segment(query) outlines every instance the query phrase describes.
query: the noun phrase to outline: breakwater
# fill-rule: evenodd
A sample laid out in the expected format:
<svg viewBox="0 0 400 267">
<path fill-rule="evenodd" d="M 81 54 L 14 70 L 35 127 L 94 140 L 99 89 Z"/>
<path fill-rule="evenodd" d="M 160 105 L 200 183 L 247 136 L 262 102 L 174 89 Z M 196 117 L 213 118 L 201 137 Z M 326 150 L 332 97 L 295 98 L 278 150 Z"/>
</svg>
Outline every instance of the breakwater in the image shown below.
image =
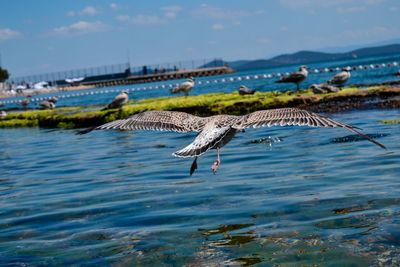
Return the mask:
<svg viewBox="0 0 400 267">
<path fill-rule="evenodd" d="M 166 72 L 157 73 L 145 75 L 133 75 L 126 77 L 115 78 L 111 78 L 107 80 L 88 82 L 85 83 L 86 86 L 99 87 L 106 87 L 111 86 L 132 84 L 145 83 L 173 80 L 192 77 L 198 77 L 219 75 L 233 73 L 235 70 L 225 66 L 220 67 L 216 67 L 204 68 Z"/>
</svg>

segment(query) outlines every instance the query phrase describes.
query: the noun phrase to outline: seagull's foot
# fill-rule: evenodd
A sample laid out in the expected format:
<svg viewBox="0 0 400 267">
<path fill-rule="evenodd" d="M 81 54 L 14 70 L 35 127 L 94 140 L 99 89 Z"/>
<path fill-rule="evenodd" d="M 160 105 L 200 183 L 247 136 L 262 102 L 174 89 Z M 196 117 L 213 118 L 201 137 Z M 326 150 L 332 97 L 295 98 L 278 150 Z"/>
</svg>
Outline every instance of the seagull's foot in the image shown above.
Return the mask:
<svg viewBox="0 0 400 267">
<path fill-rule="evenodd" d="M 212 170 L 215 175 L 220 165 L 220 161 L 218 158 L 213 164 L 211 167 L 211 171 Z"/>
<path fill-rule="evenodd" d="M 198 166 L 197 165 L 197 157 L 195 157 L 194 161 L 192 163 L 190 170 L 190 176 L 194 173 Z"/>
</svg>

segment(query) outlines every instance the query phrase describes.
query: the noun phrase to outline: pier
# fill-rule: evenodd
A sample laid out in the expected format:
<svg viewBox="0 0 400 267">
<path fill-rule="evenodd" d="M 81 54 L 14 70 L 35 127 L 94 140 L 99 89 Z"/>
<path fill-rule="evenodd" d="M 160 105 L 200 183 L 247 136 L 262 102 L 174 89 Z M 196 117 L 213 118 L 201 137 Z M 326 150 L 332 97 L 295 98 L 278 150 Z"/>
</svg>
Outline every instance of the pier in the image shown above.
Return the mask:
<svg viewBox="0 0 400 267">
<path fill-rule="evenodd" d="M 82 82 L 81 84 L 86 86 L 101 87 L 105 87 L 110 86 L 131 84 L 144 83 L 154 82 L 170 80 L 181 79 L 192 77 L 198 77 L 219 75 L 233 73 L 234 71 L 233 69 L 227 66 L 221 66 L 219 67 L 213 67 L 174 71 L 162 72 L 144 75 L 131 75 L 124 77 L 112 77 L 109 79 L 97 81 L 87 82 Z"/>
<path fill-rule="evenodd" d="M 81 88 L 89 88 L 142 83 L 144 83 L 186 78 L 191 77 L 209 76 L 225 74 L 235 72 L 221 59 L 216 58 L 212 59 L 208 59 L 172 62 L 168 63 L 138 66 L 134 67 L 129 63 L 116 64 L 87 68 L 64 71 L 47 73 L 18 77 L 11 77 L 7 82 L 15 87 L 19 85 L 25 86 L 29 89 L 33 84 L 41 82 L 46 82 L 51 86 L 55 86 L 64 89 L 69 89 L 73 90 Z"/>
</svg>

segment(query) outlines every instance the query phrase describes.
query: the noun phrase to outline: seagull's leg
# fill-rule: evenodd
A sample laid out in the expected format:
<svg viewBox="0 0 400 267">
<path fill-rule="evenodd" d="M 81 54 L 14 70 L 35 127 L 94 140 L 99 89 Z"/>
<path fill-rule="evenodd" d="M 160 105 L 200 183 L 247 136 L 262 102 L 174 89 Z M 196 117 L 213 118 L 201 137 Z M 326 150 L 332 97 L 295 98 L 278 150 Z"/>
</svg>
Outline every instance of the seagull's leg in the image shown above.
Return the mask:
<svg viewBox="0 0 400 267">
<path fill-rule="evenodd" d="M 197 168 L 197 155 L 192 163 L 190 170 L 190 176 L 194 173 Z"/>
<path fill-rule="evenodd" d="M 299 87 L 299 83 L 296 83 L 297 87 L 297 92 L 300 88 Z"/>
<path fill-rule="evenodd" d="M 217 147 L 217 159 L 213 164 L 211 168 L 214 174 L 216 173 L 219 167 L 221 162 L 220 159 L 219 147 Z"/>
</svg>

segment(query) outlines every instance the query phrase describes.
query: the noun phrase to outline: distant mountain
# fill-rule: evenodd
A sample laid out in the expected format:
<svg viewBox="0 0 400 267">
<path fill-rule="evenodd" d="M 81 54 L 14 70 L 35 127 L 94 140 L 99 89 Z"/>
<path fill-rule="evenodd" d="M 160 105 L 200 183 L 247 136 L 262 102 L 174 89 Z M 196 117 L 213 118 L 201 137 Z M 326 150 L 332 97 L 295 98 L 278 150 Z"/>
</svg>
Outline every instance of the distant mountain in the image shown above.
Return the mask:
<svg viewBox="0 0 400 267">
<path fill-rule="evenodd" d="M 249 62 L 251 62 L 251 60 L 241 60 L 230 62 L 225 61 L 221 59 L 215 59 L 203 65 L 199 66 L 199 68 L 209 68 L 221 66 L 228 64 L 230 67 L 236 70 L 241 66 L 246 64 Z"/>
<path fill-rule="evenodd" d="M 333 53 L 309 51 L 301 51 L 291 54 L 285 54 L 274 57 L 270 59 L 246 60 L 242 60 L 229 62 L 225 62 L 234 69 L 238 71 L 245 70 L 260 68 L 265 68 L 276 67 L 285 65 L 300 64 L 304 64 L 315 63 L 325 61 L 330 61 L 347 60 L 357 58 L 363 58 L 381 55 L 400 54 L 400 44 L 393 44 L 387 45 L 374 47 L 362 48 L 342 53 Z"/>
</svg>

